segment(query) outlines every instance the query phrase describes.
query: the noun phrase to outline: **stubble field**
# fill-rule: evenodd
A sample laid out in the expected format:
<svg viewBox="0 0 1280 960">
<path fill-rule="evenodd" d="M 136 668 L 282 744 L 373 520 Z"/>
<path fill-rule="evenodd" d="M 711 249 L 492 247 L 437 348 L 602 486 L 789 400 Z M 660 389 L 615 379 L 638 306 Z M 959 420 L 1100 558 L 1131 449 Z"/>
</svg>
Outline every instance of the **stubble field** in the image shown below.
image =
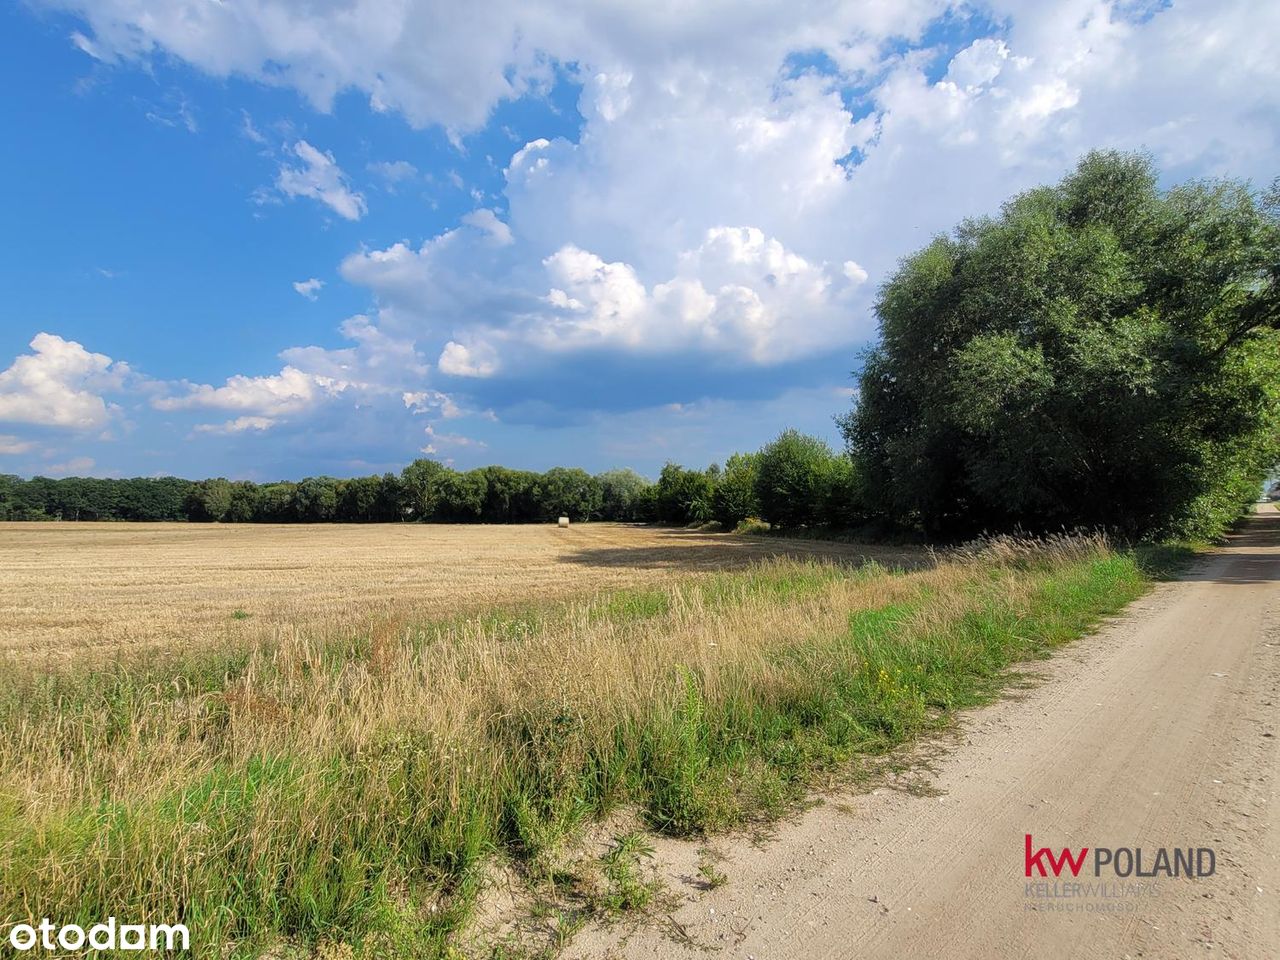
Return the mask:
<svg viewBox="0 0 1280 960">
<path fill-rule="evenodd" d="M 912 562 L 913 556 L 901 551 L 834 544 L 779 541 L 617 524 L 576 525 L 565 530 L 553 526 L 423 525 L 206 525 L 171 523 L 81 523 L 0 523 L 0 658 L 23 661 L 98 658 L 168 648 L 238 645 L 297 630 L 328 634 L 392 622 L 437 618 L 507 603 L 563 599 L 604 589 L 657 584 L 678 577 L 737 569 L 770 557 L 829 557 L 855 562 L 864 557 L 892 564 Z"/>
<path fill-rule="evenodd" d="M 696 835 L 779 816 L 800 802 L 815 778 L 856 776 L 860 763 L 947 724 L 956 711 L 994 696 L 1011 666 L 1073 638 L 1144 590 L 1148 580 L 1135 558 L 1094 537 L 991 542 L 941 556 L 874 547 L 624 526 L 228 526 L 48 523 L 0 525 L 0 530 L 0 917 L 55 917 L 87 927 L 109 916 L 188 926 L 197 960 L 457 960 L 462 957 L 553 956 L 584 922 L 645 910 L 656 894 L 645 873 L 646 830 Z M 522 904 L 517 925 L 493 924 L 484 898 L 505 889 Z M 622 822 L 601 854 L 577 852 L 586 833 Z"/>
</svg>

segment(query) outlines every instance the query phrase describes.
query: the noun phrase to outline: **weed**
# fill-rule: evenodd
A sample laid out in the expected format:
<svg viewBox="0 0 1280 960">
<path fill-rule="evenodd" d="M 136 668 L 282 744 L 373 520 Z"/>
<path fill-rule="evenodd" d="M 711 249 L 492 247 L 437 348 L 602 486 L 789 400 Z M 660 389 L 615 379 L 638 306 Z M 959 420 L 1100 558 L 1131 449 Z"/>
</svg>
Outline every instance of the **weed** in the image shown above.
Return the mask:
<svg viewBox="0 0 1280 960">
<path fill-rule="evenodd" d="M 646 880 L 642 875 L 641 861 L 651 859 L 655 850 L 640 832 L 632 832 L 616 838 L 612 847 L 601 859 L 602 872 L 608 885 L 601 899 L 606 910 L 614 914 L 636 911 L 648 906 L 659 888 L 655 880 Z"/>
</svg>

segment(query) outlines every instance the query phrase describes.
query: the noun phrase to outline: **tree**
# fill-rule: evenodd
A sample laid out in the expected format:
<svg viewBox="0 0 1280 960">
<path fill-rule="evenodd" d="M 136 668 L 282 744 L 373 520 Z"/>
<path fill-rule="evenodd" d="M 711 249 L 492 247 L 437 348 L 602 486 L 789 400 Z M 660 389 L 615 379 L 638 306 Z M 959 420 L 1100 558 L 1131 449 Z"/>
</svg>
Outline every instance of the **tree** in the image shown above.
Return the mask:
<svg viewBox="0 0 1280 960">
<path fill-rule="evenodd" d="M 298 485 L 290 482 L 280 482 L 262 485 L 259 489 L 258 511 L 254 519 L 258 521 L 280 523 L 298 520 L 295 510 L 295 493 Z"/>
<path fill-rule="evenodd" d="M 712 480 L 707 472 L 686 469 L 676 463 L 668 462 L 661 471 L 655 491 L 655 507 L 656 519 L 667 523 L 682 524 L 706 522 L 711 519 L 714 488 Z"/>
<path fill-rule="evenodd" d="M 760 506 L 756 491 L 757 476 L 760 453 L 735 453 L 727 460 L 722 474 L 715 488 L 713 500 L 713 511 L 715 519 L 730 529 L 749 517 L 760 516 Z"/>
<path fill-rule="evenodd" d="M 335 519 L 338 504 L 337 481 L 330 477 L 312 477 L 302 480 L 296 487 L 293 498 L 293 509 L 298 520 L 302 522 L 327 522 Z"/>
<path fill-rule="evenodd" d="M 773 523 L 788 527 L 824 523 L 837 458 L 824 441 L 794 430 L 786 430 L 760 451 L 756 471 L 756 493 L 763 517 Z"/>
<path fill-rule="evenodd" d="M 528 471 L 518 471 L 499 466 L 483 467 L 486 480 L 486 496 L 481 518 L 484 522 L 495 523 L 527 522 L 538 519 L 541 475 Z"/>
<path fill-rule="evenodd" d="M 405 490 L 401 479 L 392 473 L 388 472 L 379 477 L 378 494 L 373 508 L 374 512 L 373 519 L 380 522 L 402 521 L 405 517 Z"/>
<path fill-rule="evenodd" d="M 338 481 L 336 519 L 346 522 L 369 522 L 376 519 L 376 510 L 382 487 L 382 479 L 377 476 L 367 476 L 347 479 Z"/>
<path fill-rule="evenodd" d="M 450 522 L 473 522 L 480 519 L 487 491 L 487 480 L 483 470 L 475 470 L 464 473 L 446 469 L 436 475 L 432 481 L 437 494 L 434 518 Z"/>
<path fill-rule="evenodd" d="M 882 290 L 877 304 L 882 342 L 865 359 L 858 405 L 841 423 L 872 505 L 893 520 L 945 536 L 964 535 L 984 528 L 1102 526 L 1133 534 L 1211 535 L 1235 517 L 1280 455 L 1280 335 L 1277 331 L 1277 278 L 1280 274 L 1280 190 L 1259 198 L 1247 185 L 1229 181 L 1187 184 L 1162 193 L 1149 158 L 1108 152 L 1088 154 L 1063 182 L 1015 197 L 996 218 L 969 221 L 906 260 Z"/>
<path fill-rule="evenodd" d="M 602 487 L 596 479 L 581 469 L 556 467 L 544 473 L 540 484 L 542 516 L 546 519 L 553 519 L 560 516 L 567 516 L 574 520 L 585 521 L 599 515 L 602 502 Z"/>
<path fill-rule="evenodd" d="M 231 484 L 231 488 L 228 507 L 224 519 L 230 522 L 249 522 L 257 519 L 260 507 L 261 493 L 257 485 L 247 481 L 240 481 Z"/>
<path fill-rule="evenodd" d="M 232 489 L 231 483 L 223 477 L 196 482 L 187 495 L 184 510 L 189 520 L 204 522 L 213 522 L 222 521 L 230 508 Z"/>
<path fill-rule="evenodd" d="M 405 506 L 413 519 L 421 521 L 431 519 L 434 515 L 438 496 L 437 479 L 447 468 L 435 461 L 421 458 L 415 460 L 403 469 L 401 476 L 401 485 Z"/>
<path fill-rule="evenodd" d="M 598 474 L 596 478 L 601 490 L 601 503 L 600 512 L 603 519 L 616 521 L 631 522 L 640 519 L 637 512 L 642 491 L 651 485 L 649 481 L 631 469 L 617 469 Z"/>
</svg>

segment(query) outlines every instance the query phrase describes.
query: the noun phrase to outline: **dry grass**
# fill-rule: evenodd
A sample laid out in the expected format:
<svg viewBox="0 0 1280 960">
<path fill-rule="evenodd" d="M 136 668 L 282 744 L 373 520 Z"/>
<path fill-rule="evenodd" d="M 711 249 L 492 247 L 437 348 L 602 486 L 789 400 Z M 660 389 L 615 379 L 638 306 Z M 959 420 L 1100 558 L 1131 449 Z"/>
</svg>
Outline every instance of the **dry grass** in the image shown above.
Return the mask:
<svg viewBox="0 0 1280 960">
<path fill-rule="evenodd" d="M 111 914 L 191 924 L 198 956 L 252 955 L 286 942 L 347 941 L 363 956 L 449 956 L 491 857 L 507 858 L 531 884 L 551 883 L 556 849 L 585 823 L 623 805 L 634 805 L 654 828 L 679 832 L 707 829 L 777 811 L 796 798 L 813 771 L 897 744 L 992 690 L 1009 663 L 1069 638 L 1143 589 L 1136 565 L 1096 541 L 1061 540 L 1034 548 L 997 545 L 908 574 L 812 560 L 771 560 L 726 574 L 705 568 L 751 560 L 751 550 L 789 546 L 658 531 L 596 527 L 572 530 L 577 542 L 543 547 L 538 569 L 563 590 L 581 589 L 586 573 L 665 580 L 647 587 L 603 590 L 583 599 L 412 622 L 394 619 L 356 632 L 283 631 L 271 643 L 234 655 L 205 644 L 174 667 L 135 665 L 12 676 L 0 686 L 0 913 L 58 916 L 64 923 Z M 556 532 L 534 528 L 423 528 L 421 543 L 474 539 L 509 557 L 512 537 L 543 545 Z M 637 892 L 623 875 L 615 897 L 630 903 Z M 330 535 L 376 538 L 376 528 Z M 499 571 L 477 574 L 497 588 Z"/>
<path fill-rule="evenodd" d="M 108 656 L 160 648 L 241 645 L 273 637 L 281 628 L 329 634 L 379 624 L 444 616 L 510 602 L 564 598 L 602 589 L 669 582 L 676 576 L 739 568 L 769 556 L 823 556 L 851 560 L 869 555 L 890 562 L 912 562 L 912 554 L 835 544 L 767 542 L 707 533 L 612 524 L 576 525 L 564 531 L 553 526 L 423 525 L 240 525 L 85 523 L 0 523 L 0 657 L 22 662 Z"/>
</svg>

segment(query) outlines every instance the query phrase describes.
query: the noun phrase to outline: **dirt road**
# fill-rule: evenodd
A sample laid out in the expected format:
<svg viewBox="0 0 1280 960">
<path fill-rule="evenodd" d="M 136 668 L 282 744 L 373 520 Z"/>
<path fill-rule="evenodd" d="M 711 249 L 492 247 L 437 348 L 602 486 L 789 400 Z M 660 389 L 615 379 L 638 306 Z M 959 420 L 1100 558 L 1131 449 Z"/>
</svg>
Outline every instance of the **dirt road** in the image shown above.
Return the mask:
<svg viewBox="0 0 1280 960">
<path fill-rule="evenodd" d="M 1280 746 L 1280 514 L 1267 506 L 1222 550 L 1177 582 L 1162 584 L 1107 629 L 1066 649 L 1042 667 L 1043 682 L 1027 692 L 969 715 L 956 745 L 938 760 L 926 793 L 881 788 L 870 794 L 825 801 L 756 846 L 744 838 L 719 841 L 728 883 L 714 890 L 699 890 L 697 844 L 663 842 L 657 852 L 669 885 L 682 900 L 669 917 L 635 931 L 587 931 L 569 953 L 577 957 L 705 957 L 744 958 L 1089 958 L 1280 957 L 1280 828 L 1275 807 Z M 1106 865 L 1100 878 L 1093 875 L 1094 848 L 1141 848 L 1149 866 L 1160 848 L 1212 848 L 1217 870 L 1211 877 L 1119 880 Z M 1025 838 L 1030 832 L 1036 847 L 1091 849 L 1078 878 L 1025 877 Z"/>
</svg>

